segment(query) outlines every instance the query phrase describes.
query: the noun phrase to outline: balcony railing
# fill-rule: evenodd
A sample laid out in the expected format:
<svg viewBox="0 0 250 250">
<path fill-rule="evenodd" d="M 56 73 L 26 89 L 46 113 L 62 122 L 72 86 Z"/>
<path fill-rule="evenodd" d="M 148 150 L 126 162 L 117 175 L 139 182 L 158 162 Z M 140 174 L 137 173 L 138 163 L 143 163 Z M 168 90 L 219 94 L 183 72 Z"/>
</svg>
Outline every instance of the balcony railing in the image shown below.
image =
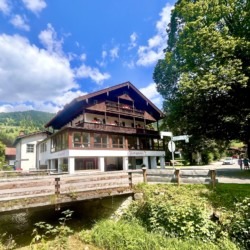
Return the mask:
<svg viewBox="0 0 250 250">
<path fill-rule="evenodd" d="M 138 150 L 164 150 L 163 146 L 161 145 L 157 145 L 157 144 L 149 146 L 150 145 L 138 145 L 136 144 L 130 145 L 127 147 L 126 148 L 125 144 L 116 144 L 110 143 L 112 144 L 106 143 L 96 143 L 90 144 L 92 143 L 85 144 L 81 144 L 78 142 L 73 142 L 72 145 L 73 148 L 78 149 L 119 149 Z"/>
<path fill-rule="evenodd" d="M 136 109 L 133 106 L 124 104 L 120 104 L 113 102 L 106 102 L 106 110 L 109 111 L 127 115 L 134 116 L 142 118 L 144 117 L 144 111 Z"/>
<path fill-rule="evenodd" d="M 141 128 L 126 127 L 122 126 L 112 125 L 98 123 L 80 122 L 76 124 L 77 127 L 81 127 L 88 130 L 104 131 L 108 132 L 112 132 L 130 134 L 137 134 L 154 135 L 159 135 L 159 133 L 158 131 Z"/>
</svg>

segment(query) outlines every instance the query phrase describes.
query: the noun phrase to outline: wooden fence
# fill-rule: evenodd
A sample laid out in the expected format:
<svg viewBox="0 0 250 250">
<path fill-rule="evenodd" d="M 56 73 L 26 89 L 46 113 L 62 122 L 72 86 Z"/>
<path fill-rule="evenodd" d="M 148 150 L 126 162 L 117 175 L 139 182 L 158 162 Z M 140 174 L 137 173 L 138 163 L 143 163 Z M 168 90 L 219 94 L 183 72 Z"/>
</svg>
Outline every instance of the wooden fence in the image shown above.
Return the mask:
<svg viewBox="0 0 250 250">
<path fill-rule="evenodd" d="M 118 195 L 129 194 L 133 194 L 133 185 L 143 182 L 154 183 L 176 183 L 179 185 L 183 183 L 211 183 L 214 188 L 216 181 L 216 175 L 215 170 L 196 170 L 164 169 L 143 169 L 141 170 L 132 170 L 128 172 L 122 171 L 103 172 L 95 171 L 74 175 L 40 176 L 26 176 L 11 178 L 2 178 L 0 184 L 0 212 L 23 209 L 33 207 L 53 205 L 57 207 L 61 204 L 72 202 Z"/>
<path fill-rule="evenodd" d="M 134 173 L 133 178 L 131 173 L 121 171 L 111 172 L 95 172 L 93 171 L 88 173 L 74 175 L 46 176 L 26 176 L 11 178 L 7 178 L 1 179 L 0 186 L 0 212 L 15 210 L 26 208 L 60 204 L 74 201 L 78 201 L 105 197 L 133 193 L 132 189 L 132 185 L 142 181 L 142 173 Z"/>
<path fill-rule="evenodd" d="M 178 185 L 187 183 L 191 183 L 196 184 L 194 183 L 205 184 L 211 184 L 214 188 L 215 186 L 217 181 L 216 176 L 216 170 L 204 169 L 188 169 L 182 168 L 184 169 L 143 169 L 143 178 L 144 182 L 153 183 L 177 183 Z"/>
</svg>

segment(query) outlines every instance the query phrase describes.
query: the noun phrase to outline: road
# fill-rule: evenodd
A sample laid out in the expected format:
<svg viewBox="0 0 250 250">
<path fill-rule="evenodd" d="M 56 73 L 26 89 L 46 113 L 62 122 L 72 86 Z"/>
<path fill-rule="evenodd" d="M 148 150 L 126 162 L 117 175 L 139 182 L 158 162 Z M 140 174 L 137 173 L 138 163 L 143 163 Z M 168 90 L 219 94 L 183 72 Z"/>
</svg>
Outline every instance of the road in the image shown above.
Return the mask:
<svg viewBox="0 0 250 250">
<path fill-rule="evenodd" d="M 185 167 L 185 169 L 215 169 L 216 171 L 216 175 L 219 183 L 231 183 L 246 184 L 250 184 L 250 174 L 246 175 L 245 176 L 244 171 L 248 171 L 249 172 L 250 170 L 241 170 L 238 164 L 237 163 L 237 159 L 233 165 L 223 165 L 223 160 L 215 162 L 214 162 L 208 165 L 196 166 Z"/>
</svg>

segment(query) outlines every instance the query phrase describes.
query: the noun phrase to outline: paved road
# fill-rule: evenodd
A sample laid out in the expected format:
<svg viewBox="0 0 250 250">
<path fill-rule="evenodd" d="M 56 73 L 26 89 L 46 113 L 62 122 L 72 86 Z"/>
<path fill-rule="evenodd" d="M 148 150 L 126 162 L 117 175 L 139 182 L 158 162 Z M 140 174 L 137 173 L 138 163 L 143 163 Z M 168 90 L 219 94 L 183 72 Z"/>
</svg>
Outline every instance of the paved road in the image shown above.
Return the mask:
<svg viewBox="0 0 250 250">
<path fill-rule="evenodd" d="M 246 184 L 250 184 L 250 174 L 249 177 L 238 177 L 242 174 L 239 172 L 245 171 L 247 170 L 241 170 L 238 164 L 237 163 L 237 159 L 234 165 L 222 165 L 223 161 L 222 160 L 213 163 L 209 165 L 197 166 L 191 166 L 187 168 L 185 166 L 185 169 L 215 169 L 216 171 L 217 178 L 219 183 L 233 183 Z"/>
</svg>

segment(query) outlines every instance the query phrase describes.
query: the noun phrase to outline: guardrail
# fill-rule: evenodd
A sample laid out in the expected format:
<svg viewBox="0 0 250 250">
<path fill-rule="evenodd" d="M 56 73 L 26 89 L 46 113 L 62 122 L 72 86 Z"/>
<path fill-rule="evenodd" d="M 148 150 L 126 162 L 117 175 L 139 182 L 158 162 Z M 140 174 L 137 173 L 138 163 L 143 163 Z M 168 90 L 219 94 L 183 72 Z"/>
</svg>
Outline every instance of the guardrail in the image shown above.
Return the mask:
<svg viewBox="0 0 250 250">
<path fill-rule="evenodd" d="M 67 203 L 74 201 L 80 201 L 118 195 L 129 194 L 133 194 L 133 185 L 144 182 L 145 183 L 175 183 L 179 185 L 185 183 L 202 183 L 211 184 L 215 188 L 216 180 L 216 174 L 215 170 L 201 169 L 203 170 L 171 169 L 148 169 L 144 168 L 141 170 L 131 170 L 127 172 L 123 171 L 106 172 L 92 171 L 76 175 L 38 176 L 25 176 L 13 178 L 9 178 L 1 179 L 0 186 L 0 212 L 23 209 L 42 206 L 55 205 L 56 209 L 59 209 L 60 204 Z"/>
<path fill-rule="evenodd" d="M 147 169 L 143 168 L 143 178 L 144 182 L 155 183 L 174 183 L 178 184 L 178 185 L 187 183 L 191 183 L 196 184 L 194 183 L 205 184 L 211 184 L 214 188 L 215 186 L 217 181 L 216 176 L 216 170 L 212 169 L 158 169 Z"/>
<path fill-rule="evenodd" d="M 142 173 L 135 173 L 132 179 L 132 173 L 128 173 L 123 171 L 109 172 L 92 172 L 74 175 L 46 176 L 33 176 L 17 177 L 13 179 L 6 178 L 1 180 L 0 185 L 0 212 L 23 209 L 33 207 L 45 206 L 50 205 L 55 205 L 57 209 L 60 204 L 76 201 L 99 198 L 117 195 L 128 194 L 133 193 L 132 189 L 132 185 L 142 181 Z"/>
</svg>

